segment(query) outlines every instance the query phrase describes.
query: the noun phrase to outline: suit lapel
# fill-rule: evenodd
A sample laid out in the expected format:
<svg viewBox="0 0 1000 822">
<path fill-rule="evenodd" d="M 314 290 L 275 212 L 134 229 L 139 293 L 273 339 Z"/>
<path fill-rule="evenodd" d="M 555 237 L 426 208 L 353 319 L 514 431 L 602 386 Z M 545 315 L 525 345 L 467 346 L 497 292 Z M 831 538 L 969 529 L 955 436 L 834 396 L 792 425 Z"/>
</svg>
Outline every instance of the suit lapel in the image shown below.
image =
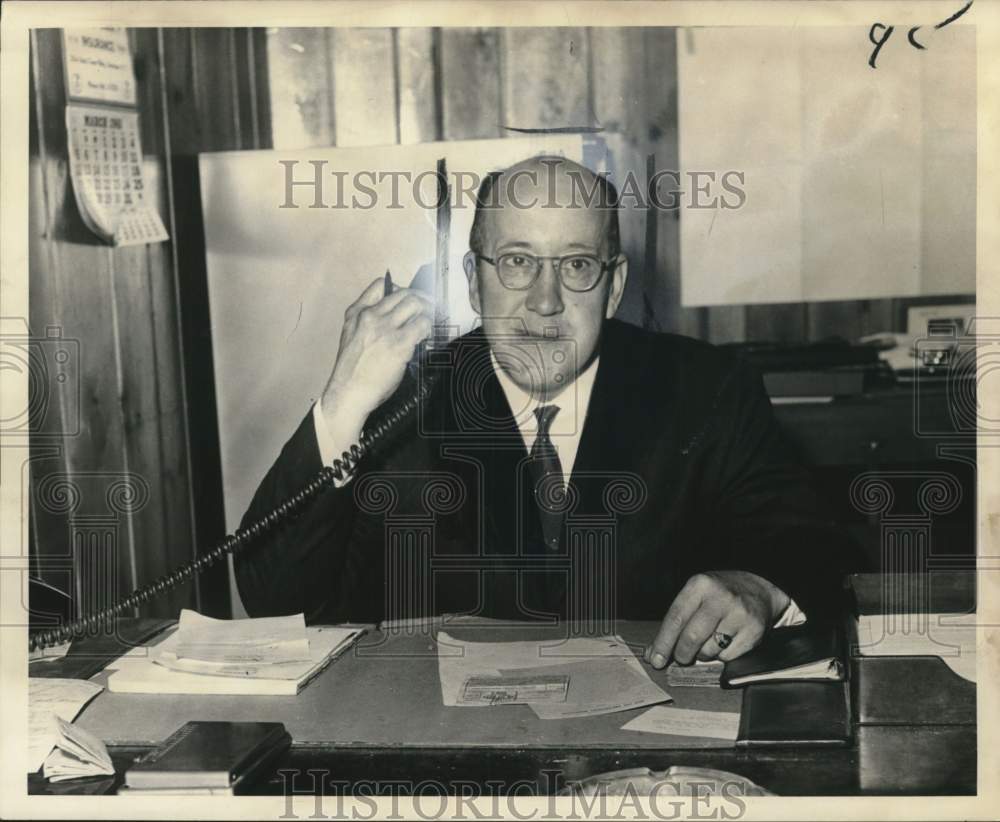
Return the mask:
<svg viewBox="0 0 1000 822">
<path fill-rule="evenodd" d="M 483 548 L 491 553 L 516 554 L 522 541 L 518 534 L 519 476 L 528 454 L 508 402 L 491 364 L 488 344 L 481 329 L 477 329 L 462 339 L 455 352 L 449 396 L 450 413 L 449 428 L 457 434 L 455 446 L 448 446 L 452 453 L 461 453 L 482 466 L 483 498 L 479 503 L 484 514 L 488 544 Z"/>
<path fill-rule="evenodd" d="M 650 407 L 644 400 L 651 388 L 641 386 L 641 368 L 643 352 L 639 350 L 628 351 L 620 338 L 614 323 L 608 323 L 602 340 L 600 359 L 571 478 L 581 497 L 576 513 L 604 514 L 603 493 L 611 474 L 622 472 L 636 472 L 644 462 L 644 449 L 656 432 L 650 431 Z"/>
</svg>

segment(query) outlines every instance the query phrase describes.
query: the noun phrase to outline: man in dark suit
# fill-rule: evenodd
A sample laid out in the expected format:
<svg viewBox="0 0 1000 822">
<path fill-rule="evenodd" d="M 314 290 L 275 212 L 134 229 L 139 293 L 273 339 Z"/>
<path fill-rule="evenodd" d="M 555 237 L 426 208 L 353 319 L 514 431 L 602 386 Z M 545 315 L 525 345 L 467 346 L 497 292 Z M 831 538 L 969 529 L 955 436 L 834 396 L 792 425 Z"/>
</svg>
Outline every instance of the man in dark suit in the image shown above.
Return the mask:
<svg viewBox="0 0 1000 822">
<path fill-rule="evenodd" d="M 840 577 L 848 563 L 840 541 L 822 520 L 803 472 L 790 461 L 759 377 L 718 348 L 676 335 L 651 333 L 612 319 L 624 291 L 628 263 L 620 248 L 613 186 L 570 161 L 536 157 L 488 178 L 481 189 L 465 267 L 473 306 L 483 326 L 427 356 L 418 379 L 434 376 L 433 388 L 418 412 L 396 427 L 354 475 L 237 559 L 236 574 L 243 602 L 251 616 L 304 611 L 311 622 L 368 621 L 467 612 L 514 619 L 561 618 L 612 631 L 615 618 L 663 620 L 660 632 L 645 656 L 657 668 L 669 661 L 736 657 L 756 645 L 771 626 L 827 616 L 837 609 Z M 259 488 L 244 521 L 252 521 L 275 506 L 412 396 L 416 384 L 406 368 L 416 346 L 431 334 L 431 305 L 408 288 L 386 295 L 380 278 L 347 310 L 336 363 L 319 403 L 299 426 Z"/>
</svg>

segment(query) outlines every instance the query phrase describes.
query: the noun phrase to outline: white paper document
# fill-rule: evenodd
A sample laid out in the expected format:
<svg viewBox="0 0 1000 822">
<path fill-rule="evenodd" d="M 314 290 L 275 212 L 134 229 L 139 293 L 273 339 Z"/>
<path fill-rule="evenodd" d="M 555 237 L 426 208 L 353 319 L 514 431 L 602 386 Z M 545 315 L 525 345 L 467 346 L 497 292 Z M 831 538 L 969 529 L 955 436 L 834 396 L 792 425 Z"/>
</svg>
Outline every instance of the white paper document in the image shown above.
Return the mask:
<svg viewBox="0 0 1000 822">
<path fill-rule="evenodd" d="M 312 626 L 305 629 L 310 650 L 310 660 L 302 662 L 270 664 L 233 662 L 217 664 L 179 659 L 176 654 L 177 632 L 171 634 L 156 645 L 136 648 L 109 664 L 108 689 L 116 693 L 251 695 L 294 695 L 333 659 L 351 645 L 362 632 L 359 628 L 341 628 L 330 626 Z M 174 666 L 191 667 L 187 670 L 175 670 Z"/>
<path fill-rule="evenodd" d="M 860 615 L 858 619 L 859 654 L 863 656 L 938 656 L 956 674 L 969 681 L 976 682 L 976 614 L 933 614 Z"/>
<path fill-rule="evenodd" d="M 29 662 L 42 661 L 51 661 L 63 658 L 68 652 L 72 644 L 72 640 L 58 645 L 48 646 L 36 649 L 29 652 Z"/>
<path fill-rule="evenodd" d="M 594 715 L 631 709 L 670 700 L 670 696 L 651 681 L 637 658 L 620 638 L 612 637 L 491 643 L 459 641 L 443 631 L 437 637 L 439 670 L 443 704 L 447 706 L 482 706 L 526 702 L 541 719 L 557 719 Z M 551 695 L 557 692 L 549 685 L 545 698 L 474 700 L 468 698 L 469 688 L 490 679 L 513 690 L 526 677 L 528 681 L 548 683 L 565 680 L 565 698 L 552 699 Z"/>
<path fill-rule="evenodd" d="M 43 767 L 43 774 L 49 781 L 59 782 L 77 778 L 101 775 L 114 775 L 114 767 L 103 741 L 84 729 L 71 724 L 60 717 L 53 716 L 58 734 L 54 748 L 45 760 Z"/>
<path fill-rule="evenodd" d="M 705 737 L 733 741 L 737 739 L 740 717 L 740 713 L 684 709 L 671 706 L 655 706 L 621 726 L 623 730 L 694 737 Z"/>
<path fill-rule="evenodd" d="M 311 657 L 303 614 L 266 618 L 225 620 L 207 617 L 185 608 L 180 615 L 175 651 L 177 657 L 216 663 L 275 663 L 308 662 Z"/>
<path fill-rule="evenodd" d="M 29 753 L 28 772 L 38 771 L 47 756 L 60 737 L 60 728 L 54 718 L 58 717 L 71 723 L 85 704 L 104 689 L 101 685 L 84 680 L 59 678 L 29 677 Z"/>
</svg>

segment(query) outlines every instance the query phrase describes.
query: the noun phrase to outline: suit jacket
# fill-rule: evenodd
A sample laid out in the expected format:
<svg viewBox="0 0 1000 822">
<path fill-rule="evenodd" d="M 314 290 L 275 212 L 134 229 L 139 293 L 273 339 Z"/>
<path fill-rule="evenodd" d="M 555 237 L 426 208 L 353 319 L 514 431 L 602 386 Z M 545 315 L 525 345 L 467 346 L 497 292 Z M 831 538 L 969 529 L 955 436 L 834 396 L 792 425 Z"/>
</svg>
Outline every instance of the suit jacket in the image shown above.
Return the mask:
<svg viewBox="0 0 1000 822">
<path fill-rule="evenodd" d="M 489 347 L 481 330 L 458 338 L 427 361 L 436 382 L 419 412 L 393 428 L 347 486 L 326 490 L 317 501 L 236 557 L 236 577 L 245 607 L 252 616 L 305 612 L 308 622 L 372 621 L 466 612 L 506 618 L 559 617 L 608 623 L 612 619 L 661 619 L 685 581 L 696 572 L 718 569 L 750 570 L 779 586 L 812 618 L 829 616 L 840 607 L 841 576 L 856 566 L 853 550 L 825 519 L 804 470 L 795 464 L 781 437 L 759 376 L 731 355 L 703 342 L 671 334 L 654 334 L 612 319 L 603 326 L 599 365 L 568 490 L 553 500 L 531 482 L 526 448 L 490 362 Z M 261 517 L 308 482 L 322 467 L 311 414 L 307 414 L 262 482 L 244 518 L 244 525 Z M 535 493 L 565 515 L 559 550 L 544 546 Z M 406 379 L 392 398 L 369 419 L 370 429 L 386 419 L 415 388 Z M 572 401 L 570 388 L 558 402 Z"/>
</svg>

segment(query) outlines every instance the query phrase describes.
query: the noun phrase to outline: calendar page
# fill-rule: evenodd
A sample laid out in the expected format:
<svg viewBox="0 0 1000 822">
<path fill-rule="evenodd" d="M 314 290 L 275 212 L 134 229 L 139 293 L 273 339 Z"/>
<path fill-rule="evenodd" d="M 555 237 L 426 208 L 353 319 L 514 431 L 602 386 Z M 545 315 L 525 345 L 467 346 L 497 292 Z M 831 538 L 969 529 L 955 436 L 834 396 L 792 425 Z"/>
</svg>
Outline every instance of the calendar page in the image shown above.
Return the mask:
<svg viewBox="0 0 1000 822">
<path fill-rule="evenodd" d="M 71 176 L 76 200 L 81 216 L 88 227 L 104 240 L 119 246 L 165 241 L 169 237 L 154 206 L 147 198 L 147 190 L 142 168 L 142 154 L 137 113 L 108 107 L 77 105 L 67 105 L 66 116 Z"/>
</svg>

